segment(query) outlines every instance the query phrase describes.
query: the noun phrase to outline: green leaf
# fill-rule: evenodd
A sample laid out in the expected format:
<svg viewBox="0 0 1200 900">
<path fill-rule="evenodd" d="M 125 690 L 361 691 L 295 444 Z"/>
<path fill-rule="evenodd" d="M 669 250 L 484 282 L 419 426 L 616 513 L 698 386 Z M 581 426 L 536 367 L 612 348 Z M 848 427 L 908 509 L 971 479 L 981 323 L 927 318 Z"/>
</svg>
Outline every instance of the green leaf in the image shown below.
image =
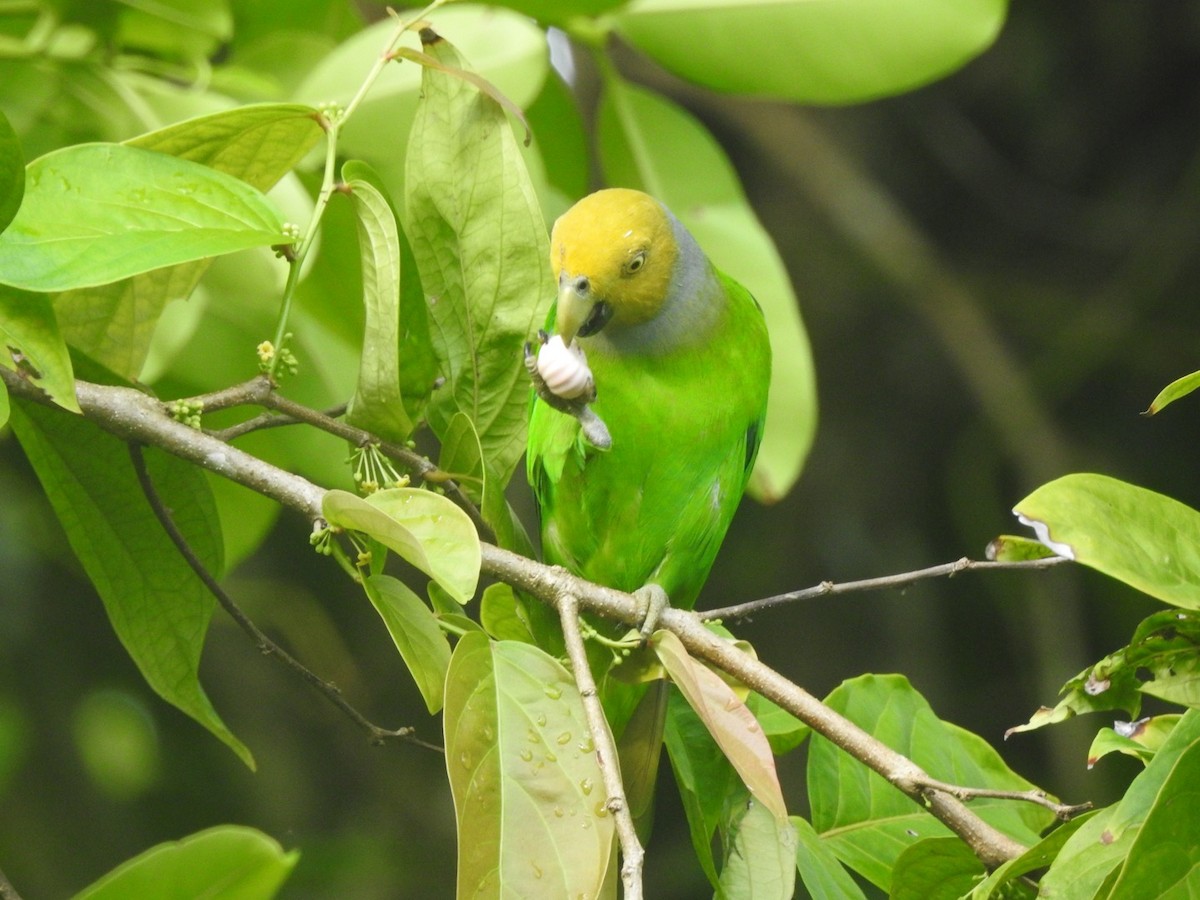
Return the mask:
<svg viewBox="0 0 1200 900">
<path fill-rule="evenodd" d="M 514 640 L 529 643 L 535 643 L 525 616 L 524 607 L 517 600 L 513 589 L 508 585 L 501 583 L 494 583 L 486 588 L 483 592 L 480 609 L 480 621 L 487 634 L 498 640 Z"/>
<path fill-rule="evenodd" d="M 807 820 L 793 815 L 789 820 L 796 830 L 797 840 L 796 864 L 801 880 L 810 896 L 818 898 L 825 897 L 838 897 L 847 900 L 865 900 L 865 896 L 858 885 L 828 848 Z"/>
<path fill-rule="evenodd" d="M 693 660 L 674 633 L 660 630 L 651 637 L 650 643 L 672 679 L 706 727 L 756 799 L 780 820 L 786 820 L 787 812 L 769 744 L 757 720 L 728 684 L 709 669 Z"/>
<path fill-rule="evenodd" d="M 130 146 L 111 144 L 85 144 L 65 148 L 39 158 L 28 165 L 26 199 L 8 229 L 0 237 L 0 282 L 34 291 L 57 291 L 105 284 L 150 270 L 247 248 L 288 242 L 277 210 L 260 192 L 237 179 L 203 165 Z"/>
<path fill-rule="evenodd" d="M 1005 19 L 1006 0 L 850 0 L 834 3 L 814 3 L 803 0 L 746 3 L 741 0 L 639 0 L 615 16 L 615 25 L 622 37 L 678 75 L 715 89 L 808 103 L 853 103 L 910 90 L 951 73 L 991 45 Z"/>
<path fill-rule="evenodd" d="M 74 900 L 127 900 L 140 897 L 153 897 L 157 900 L 193 900 L 200 897 L 220 897 L 224 900 L 268 900 L 274 896 L 299 859 L 299 851 L 285 852 L 275 840 L 252 828 L 224 824 L 175 841 L 160 844 L 121 865 L 75 896 Z"/>
<path fill-rule="evenodd" d="M 25 163 L 19 139 L 7 117 L 0 110 L 0 234 L 6 229 L 16 214 L 21 204 L 25 188 Z"/>
<path fill-rule="evenodd" d="M 749 489 L 756 498 L 769 503 L 786 495 L 798 477 L 816 431 L 817 405 L 814 368 L 795 293 L 777 249 L 749 205 L 733 167 L 711 134 L 689 112 L 652 92 L 609 77 L 601 104 L 598 125 L 600 152 L 608 184 L 642 189 L 665 203 L 696 238 L 716 266 L 750 290 L 764 310 L 772 347 L 772 379 L 766 426 Z"/>
<path fill-rule="evenodd" d="M 67 348 L 60 334 L 53 310 L 45 296 L 0 285 L 0 365 L 21 373 L 39 387 L 62 408 L 75 412 L 80 412 L 75 395 L 73 368 Z M 14 360 L 14 352 L 20 353 L 21 361 Z"/>
<path fill-rule="evenodd" d="M 534 135 L 533 144 L 525 156 L 538 191 L 540 204 L 547 221 L 552 221 L 564 212 L 580 197 L 588 192 L 590 163 L 587 135 L 575 95 L 557 71 L 551 71 L 544 80 L 541 91 L 526 109 L 526 116 Z"/>
<path fill-rule="evenodd" d="M 1177 713 L 1140 719 L 1136 722 L 1120 723 L 1121 731 L 1106 727 L 1097 733 L 1088 752 L 1088 768 L 1092 768 L 1101 757 L 1113 752 L 1118 752 L 1134 757 L 1147 764 L 1164 743 L 1181 718 Z"/>
<path fill-rule="evenodd" d="M 1059 854 L 1069 838 L 1097 813 L 1093 811 L 1076 817 L 1052 830 L 1047 836 L 1018 857 L 1004 863 L 988 875 L 986 879 L 977 885 L 970 895 L 970 900 L 1012 900 L 1016 898 L 1032 900 L 1036 892 L 1017 880 L 1032 872 L 1047 868 Z"/>
<path fill-rule="evenodd" d="M 702 722 L 678 691 L 671 691 L 664 733 L 664 738 L 675 779 L 683 804 L 696 857 L 713 887 L 719 885 L 719 875 L 713 848 L 713 838 L 725 815 L 726 797 L 731 800 L 740 795 L 746 799 L 750 798 L 749 792 Z"/>
<path fill-rule="evenodd" d="M 12 425 L 76 554 L 103 601 L 114 630 L 150 686 L 163 698 L 199 722 L 227 745 L 251 768 L 255 767 L 248 749 L 229 731 L 211 705 L 198 680 L 199 661 L 215 600 L 164 532 L 147 503 L 130 464 L 126 445 L 78 417 L 36 404 L 22 403 L 13 408 Z M 146 450 L 145 458 L 155 485 L 196 555 L 214 575 L 220 575 L 222 542 L 216 511 L 203 474 L 196 467 L 158 451 Z"/>
<path fill-rule="evenodd" d="M 345 166 L 343 172 L 355 210 L 361 260 L 365 325 L 357 386 L 347 411 L 347 421 L 388 440 L 402 442 L 411 434 L 414 424 L 408 417 L 402 400 L 399 367 L 401 286 L 401 261 L 398 226 L 395 215 L 385 195 L 376 185 L 376 179 L 361 162 L 358 167 Z"/>
<path fill-rule="evenodd" d="M 1194 792 L 1196 783 L 1194 771 L 1200 739 L 1200 712 L 1192 710 L 1183 716 L 1153 760 L 1133 781 L 1118 804 L 1098 811 L 1069 837 L 1042 880 L 1040 890 L 1044 896 L 1072 900 L 1096 897 L 1101 886 L 1114 881 L 1138 840 L 1143 827 L 1155 810 L 1161 809 L 1169 822 L 1174 812 L 1170 807 L 1178 806 L 1194 817 L 1197 803 L 1187 795 Z M 1178 871 L 1178 844 L 1156 828 L 1157 837 L 1165 841 L 1166 854 L 1159 862 L 1166 871 Z M 1174 778 L 1177 765 L 1184 762 L 1185 755 L 1189 757 L 1180 772 L 1191 780 Z M 1151 848 L 1143 844 L 1138 854 Z M 1155 891 L 1140 896 L 1159 896 Z M 1188 865 L 1185 850 L 1183 866 Z M 1135 883 L 1127 882 L 1130 889 Z"/>
<path fill-rule="evenodd" d="M 1200 706 L 1200 616 L 1190 611 L 1163 610 L 1148 617 L 1140 623 L 1129 644 L 1089 667 L 1064 685 L 1059 703 L 1053 708 L 1041 707 L 1027 724 L 1009 729 L 1008 733 L 1027 731 L 1058 722 L 1082 713 L 1115 709 L 1125 710 L 1130 716 L 1137 716 L 1141 707 L 1141 695 L 1146 694 L 1191 707 Z"/>
<path fill-rule="evenodd" d="M 394 642 L 422 694 L 430 713 L 434 714 L 442 708 L 446 673 L 451 655 L 449 643 L 428 606 L 403 583 L 387 575 L 372 575 L 362 581 L 368 597 L 383 619 Z"/>
<path fill-rule="evenodd" d="M 524 450 L 529 385 L 520 349 L 543 322 L 553 294 L 546 229 L 517 145 L 502 108 L 467 82 L 435 70 L 424 69 L 422 97 L 410 140 L 406 174 L 408 227 L 424 290 L 429 298 L 433 340 L 447 381 L 433 396 L 429 410 L 431 426 L 443 439 L 456 413 L 465 413 L 475 426 L 488 468 L 505 484 Z M 437 39 L 425 50 L 445 64 L 461 66 L 461 59 L 444 40 Z"/>
<path fill-rule="evenodd" d="M 1194 837 L 1200 830 L 1200 742 L 1192 742 L 1181 754 L 1169 773 L 1134 840 L 1122 871 L 1109 895 L 1109 900 L 1139 900 L 1150 897 L 1173 899 L 1193 897 L 1200 872 L 1200 844 Z"/>
<path fill-rule="evenodd" d="M 0 380 L 0 428 L 3 428 L 8 422 L 11 410 L 10 404 L 10 400 L 6 384 Z"/>
<path fill-rule="evenodd" d="M 628 0 L 500 0 L 499 4 L 521 12 L 542 22 L 561 24 L 569 23 L 575 17 L 598 15 L 621 6 Z"/>
<path fill-rule="evenodd" d="M 469 497 L 478 504 L 485 521 L 491 528 L 499 545 L 505 548 L 529 557 L 534 555 L 532 544 L 519 518 L 508 503 L 503 488 L 504 481 L 488 467 L 484 459 L 484 451 L 473 422 L 464 413 L 455 413 L 443 433 L 438 467 L 458 481 Z"/>
<path fill-rule="evenodd" d="M 1200 370 L 1184 376 L 1168 384 L 1154 399 L 1144 414 L 1149 416 L 1156 414 L 1171 403 L 1191 393 L 1200 387 Z"/>
<path fill-rule="evenodd" d="M 795 886 L 797 841 L 795 832 L 788 818 L 781 819 L 764 806 L 750 799 L 733 809 L 728 826 L 727 850 L 717 892 L 719 898 L 755 900 L 792 900 Z"/>
<path fill-rule="evenodd" d="M 985 873 L 983 865 L 966 844 L 956 836 L 924 839 L 907 848 L 897 860 L 893 871 L 889 900 L 957 900 L 971 891 Z"/>
<path fill-rule="evenodd" d="M 446 759 L 458 825 L 458 896 L 463 897 L 596 897 L 605 881 L 614 844 L 613 819 L 607 812 L 601 775 L 574 680 L 562 665 L 534 646 L 518 642 L 491 642 L 482 633 L 465 634 L 455 649 L 448 672 L 444 715 Z"/>
<path fill-rule="evenodd" d="M 1098 474 L 1070 474 L 1042 486 L 1016 505 L 1014 511 L 1024 523 L 1033 526 L 1040 539 L 1059 554 L 1091 567 L 1172 605 L 1200 611 L 1200 512 L 1164 495 Z"/>
<path fill-rule="evenodd" d="M 526 108 L 538 92 L 549 68 L 545 32 L 524 16 L 501 9 L 459 3 L 440 9 L 430 18 L 436 31 L 450 39 L 475 69 L 518 106 Z M 404 186 L 404 154 L 400 152 L 410 132 L 422 91 L 422 66 L 399 62 L 388 65 L 339 133 L 339 153 L 368 161 L 383 177 L 384 181 L 397 197 Z M 356 95 L 372 61 L 376 60 L 396 28 L 394 20 L 386 19 L 357 32 L 310 68 L 304 81 L 294 93 L 297 98 L 313 104 L 334 101 L 344 106 Z M 406 45 L 416 44 L 416 34 L 408 33 L 401 42 Z"/>
<path fill-rule="evenodd" d="M 261 191 L 267 190 L 296 165 L 323 135 L 315 109 L 299 105 L 274 104 L 242 107 L 192 119 L 129 140 L 128 146 L 169 154 L 235 177 Z M 111 284 L 59 293 L 54 296 L 55 311 L 66 341 L 115 372 L 130 379 L 139 377 L 158 320 L 169 300 L 188 298 L 208 267 L 209 259 L 142 273 Z"/>
<path fill-rule="evenodd" d="M 480 571 L 481 551 L 475 527 L 466 513 L 445 497 L 424 489 L 410 488 L 395 488 L 375 492 L 365 499 L 344 491 L 332 490 L 326 493 L 323 502 L 323 515 L 330 524 L 368 534 L 431 577 L 459 603 L 464 605 L 473 596 Z"/>
<path fill-rule="evenodd" d="M 841 861 L 884 890 L 889 889 L 892 870 L 901 853 L 919 839 L 949 835 L 947 829 L 884 779 L 822 737 L 814 734 L 809 746 L 807 774 L 813 826 Z M 843 683 L 824 702 L 896 751 L 908 757 L 932 777 L 952 783 L 1006 790 L 1028 791 L 1035 786 L 1011 771 L 988 742 L 937 717 L 924 699 L 902 676 L 866 675 Z M 972 809 L 989 823 L 1023 843 L 1033 843 L 1054 816 L 1041 806 L 982 799 L 972 803 Z"/>
<path fill-rule="evenodd" d="M 296 166 L 319 141 L 324 133 L 319 113 L 312 107 L 299 104 L 259 104 L 240 107 L 184 121 L 134 138 L 126 142 L 129 146 L 154 151 L 201 164 L 239 179 L 260 191 L 266 191 Z"/>
</svg>

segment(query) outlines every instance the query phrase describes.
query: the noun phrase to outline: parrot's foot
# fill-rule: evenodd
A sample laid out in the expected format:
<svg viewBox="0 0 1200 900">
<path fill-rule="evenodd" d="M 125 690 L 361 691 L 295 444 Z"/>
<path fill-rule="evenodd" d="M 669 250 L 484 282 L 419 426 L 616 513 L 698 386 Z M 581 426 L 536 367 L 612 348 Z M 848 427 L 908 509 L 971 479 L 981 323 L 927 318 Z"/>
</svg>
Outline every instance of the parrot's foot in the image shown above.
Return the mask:
<svg viewBox="0 0 1200 900">
<path fill-rule="evenodd" d="M 588 389 L 578 396 L 566 397 L 556 393 L 548 386 L 538 366 L 538 354 L 534 352 L 531 343 L 527 342 L 524 347 L 524 364 L 531 378 L 536 395 L 553 408 L 577 419 L 587 440 L 598 449 L 607 450 L 612 447 L 612 439 L 607 427 L 601 418 L 588 405 L 596 399 L 596 390 L 589 377 Z M 550 336 L 543 330 L 539 330 L 538 339 L 541 345 L 546 345 Z"/>
<path fill-rule="evenodd" d="M 642 618 L 642 624 L 638 630 L 643 641 L 647 640 L 656 629 L 662 613 L 670 605 L 668 596 L 661 586 L 650 582 L 634 592 L 634 596 L 639 602 L 639 614 Z"/>
</svg>

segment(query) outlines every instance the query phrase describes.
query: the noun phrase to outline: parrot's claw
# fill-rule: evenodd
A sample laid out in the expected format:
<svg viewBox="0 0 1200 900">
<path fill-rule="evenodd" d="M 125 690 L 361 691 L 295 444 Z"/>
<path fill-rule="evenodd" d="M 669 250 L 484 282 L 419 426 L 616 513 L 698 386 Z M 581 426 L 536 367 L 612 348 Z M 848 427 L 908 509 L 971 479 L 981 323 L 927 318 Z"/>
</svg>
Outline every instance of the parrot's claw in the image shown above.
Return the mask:
<svg viewBox="0 0 1200 900">
<path fill-rule="evenodd" d="M 611 434 L 604 422 L 588 405 L 597 398 L 594 386 L 585 394 L 576 398 L 566 398 L 554 393 L 548 386 L 538 369 L 537 356 L 530 342 L 524 344 L 524 363 L 532 381 L 534 390 L 538 397 L 554 409 L 573 417 L 579 422 L 587 441 L 599 450 L 609 450 L 612 445 Z M 544 330 L 538 330 L 537 337 L 540 343 L 544 345 L 550 337 Z"/>
<path fill-rule="evenodd" d="M 639 602 L 639 614 L 642 618 L 642 624 L 638 630 L 643 641 L 647 641 L 656 629 L 662 612 L 669 607 L 669 599 L 664 589 L 659 584 L 649 583 L 634 592 L 634 596 Z"/>
</svg>

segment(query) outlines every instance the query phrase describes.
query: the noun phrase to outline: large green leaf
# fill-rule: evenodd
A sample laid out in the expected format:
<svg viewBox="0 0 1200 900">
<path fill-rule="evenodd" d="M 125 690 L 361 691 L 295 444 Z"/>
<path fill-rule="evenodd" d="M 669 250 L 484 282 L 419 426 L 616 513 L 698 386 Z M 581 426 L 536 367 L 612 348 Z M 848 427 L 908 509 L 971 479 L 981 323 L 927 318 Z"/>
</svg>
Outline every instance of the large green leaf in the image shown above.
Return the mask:
<svg viewBox="0 0 1200 900">
<path fill-rule="evenodd" d="M 605 808 L 606 799 L 596 755 L 573 678 L 561 664 L 531 644 L 507 641 L 493 642 L 480 632 L 463 636 L 453 654 L 447 679 L 444 720 L 446 760 L 458 825 L 458 897 L 596 897 L 605 879 L 614 845 L 614 821 Z"/>
<path fill-rule="evenodd" d="M 435 69 L 424 70 L 423 95 L 413 127 L 407 161 L 407 228 L 431 310 L 431 330 L 446 380 L 430 401 L 430 423 L 441 437 L 458 411 L 468 415 L 478 433 L 487 467 L 505 484 L 524 450 L 529 383 L 521 358 L 521 348 L 543 322 L 553 296 L 547 233 L 515 140 L 501 105 L 468 82 Z M 425 50 L 444 65 L 462 67 L 458 54 L 445 40 L 435 38 Z"/>
<path fill-rule="evenodd" d="M 616 28 L 624 38 L 678 75 L 719 90 L 811 103 L 852 103 L 907 91 L 952 72 L 986 49 L 997 35 L 1006 15 L 1007 0 L 845 0 L 815 3 L 808 0 L 636 0 L 615 17 Z"/>
<path fill-rule="evenodd" d="M 395 552 L 431 577 L 460 604 L 465 604 L 473 595 L 479 577 L 481 554 L 478 536 L 474 525 L 465 512 L 445 497 L 427 490 L 412 488 L 395 488 L 377 491 L 365 499 L 344 491 L 332 490 L 326 493 L 322 504 L 323 515 L 330 524 L 365 533 Z"/>
<path fill-rule="evenodd" d="M 846 900 L 866 900 L 862 890 L 824 843 L 807 820 L 794 816 L 790 820 L 797 832 L 797 868 L 801 881 L 811 897 L 837 897 Z"/>
<path fill-rule="evenodd" d="M 431 715 L 442 708 L 445 678 L 451 654 L 449 644 L 430 609 L 416 594 L 400 581 L 387 575 L 373 575 L 364 579 L 363 584 L 368 597 L 384 621 L 395 644 L 421 692 Z"/>
<path fill-rule="evenodd" d="M 1116 877 L 1124 880 L 1123 866 L 1133 865 L 1135 845 L 1138 855 L 1155 853 L 1156 842 L 1162 841 L 1162 857 L 1148 856 L 1138 862 L 1134 880 L 1125 882 L 1123 897 L 1164 897 L 1153 889 L 1138 895 L 1136 888 L 1150 886 L 1155 880 L 1153 873 L 1146 873 L 1145 862 L 1150 858 L 1167 873 L 1191 870 L 1190 854 L 1194 854 L 1198 806 L 1195 800 L 1197 760 L 1200 756 L 1200 711 L 1193 710 L 1185 714 L 1147 768 L 1135 778 L 1118 804 L 1098 811 L 1068 838 L 1041 882 L 1040 896 L 1062 900 L 1088 900 L 1099 895 L 1107 897 Z M 1151 832 L 1154 842 L 1148 842 L 1140 836 L 1151 816 L 1162 817 Z M 1190 896 L 1185 892 L 1165 896 Z M 1103 885 L 1108 885 L 1103 893 L 1098 893 Z M 1182 824 L 1184 831 L 1174 830 Z"/>
<path fill-rule="evenodd" d="M 821 736 L 814 735 L 810 744 L 807 771 L 813 825 L 828 847 L 847 865 L 884 890 L 889 888 L 892 868 L 903 851 L 922 838 L 949 835 L 945 827 L 886 780 Z M 843 683 L 824 702 L 895 750 L 907 756 L 931 776 L 950 783 L 1017 791 L 1031 790 L 1034 786 L 1010 770 L 992 747 L 976 735 L 938 719 L 923 697 L 901 676 L 866 675 Z M 1033 843 L 1054 818 L 1050 812 L 1036 805 L 979 799 L 971 807 L 989 823 L 1022 842 Z"/>
<path fill-rule="evenodd" d="M 229 746 L 249 767 L 254 765 L 248 749 L 225 727 L 198 681 L 199 661 L 215 600 L 167 536 L 148 505 L 131 466 L 125 444 L 77 416 L 35 404 L 15 405 L 11 423 L 75 552 L 104 603 L 112 626 L 149 685 L 162 697 L 189 715 Z M 198 558 L 215 574 L 220 574 L 222 543 L 216 511 L 203 474 L 192 465 L 149 449 L 144 456 L 157 489 Z"/>
<path fill-rule="evenodd" d="M 15 216 L 24 195 L 25 183 L 25 162 L 18 137 L 7 117 L 0 110 L 0 232 L 4 231 Z"/>
<path fill-rule="evenodd" d="M 1032 872 L 1045 869 L 1054 861 L 1070 837 L 1098 812 L 1092 811 L 1076 817 L 1052 830 L 1046 837 L 1019 856 L 1004 863 L 991 872 L 984 880 L 976 885 L 970 895 L 970 900 L 1023 900 L 1027 897 L 1032 898 L 1036 893 L 1022 877 Z"/>
<path fill-rule="evenodd" d="M 401 261 L 399 227 L 389 202 L 365 164 L 344 166 L 343 175 L 355 208 L 361 260 L 365 324 L 357 385 L 347 412 L 347 421 L 388 440 L 404 442 L 412 432 L 414 424 L 408 416 L 402 399 L 399 366 L 401 288 Z"/>
<path fill-rule="evenodd" d="M 286 243 L 279 214 L 260 192 L 237 179 L 203 165 L 135 147 L 116 144 L 87 144 L 68 147 L 41 157 L 28 165 L 26 198 L 15 218 L 0 238 L 0 282 L 29 290 L 57 291 L 105 284 L 147 271 L 251 247 Z"/>
<path fill-rule="evenodd" d="M 1014 512 L 1037 531 L 1040 538 L 1058 553 L 1089 566 L 1174 606 L 1200 610 L 1200 512 L 1164 495 L 1097 473 L 1069 474 L 1040 487 L 1016 505 Z"/>
<path fill-rule="evenodd" d="M 241 107 L 184 121 L 127 141 L 128 146 L 169 154 L 235 177 L 261 191 L 270 188 L 314 146 L 323 133 L 314 109 L 292 103 Z M 127 378 L 139 377 L 158 318 L 169 301 L 188 297 L 208 267 L 208 259 L 146 272 L 107 285 L 60 292 L 53 299 L 59 323 L 67 342 Z"/>
<path fill-rule="evenodd" d="M 223 900 L 271 900 L 300 857 L 297 850 L 286 852 L 276 841 L 257 830 L 241 826 L 223 825 L 174 841 L 157 845 L 123 864 L 76 895 L 74 900 L 128 900 L 153 897 L 157 900 L 195 900 L 202 897 L 219 897 Z"/>
<path fill-rule="evenodd" d="M 1182 752 L 1169 773 L 1130 848 L 1127 860 L 1109 896 L 1109 900 L 1141 900 L 1149 897 L 1184 900 L 1195 896 L 1200 872 L 1200 842 L 1195 839 L 1200 830 L 1200 742 L 1193 742 Z"/>
<path fill-rule="evenodd" d="M 0 285 L 0 345 L 5 349 L 0 354 L 0 365 L 22 373 L 46 392 L 48 396 L 65 409 L 78 412 L 79 408 L 75 395 L 73 370 L 68 350 L 60 334 L 53 310 L 47 297 Z M 19 365 L 14 358 L 14 353 L 19 353 L 22 359 Z"/>
<path fill-rule="evenodd" d="M 797 840 L 795 831 L 787 818 L 780 818 L 763 805 L 753 800 L 731 806 L 728 813 L 725 861 L 720 877 L 717 894 L 718 900 L 791 900 L 795 889 Z"/>
<path fill-rule="evenodd" d="M 747 202 L 736 173 L 712 135 L 685 110 L 658 95 L 614 78 L 608 79 L 599 115 L 598 132 L 606 179 L 610 184 L 642 189 L 664 202 L 697 239 L 716 266 L 750 290 L 765 311 L 772 348 L 772 379 L 765 432 L 749 487 L 752 494 L 767 503 L 783 497 L 796 481 L 814 437 L 817 414 L 815 375 L 808 341 L 786 268 L 772 241 Z"/>
<path fill-rule="evenodd" d="M 922 840 L 907 848 L 899 857 L 893 870 L 889 900 L 958 900 L 970 891 L 984 875 L 984 866 L 967 845 L 958 837 L 937 837 Z"/>
</svg>

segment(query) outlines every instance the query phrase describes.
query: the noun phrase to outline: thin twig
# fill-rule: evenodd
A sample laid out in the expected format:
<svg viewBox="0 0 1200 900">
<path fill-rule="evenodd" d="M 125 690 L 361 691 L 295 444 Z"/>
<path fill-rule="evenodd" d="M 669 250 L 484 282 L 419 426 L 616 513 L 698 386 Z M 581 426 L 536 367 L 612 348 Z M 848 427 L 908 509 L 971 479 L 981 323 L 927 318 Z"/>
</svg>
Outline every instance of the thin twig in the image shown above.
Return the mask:
<svg viewBox="0 0 1200 900">
<path fill-rule="evenodd" d="M 206 413 L 250 404 L 261 405 L 264 398 L 274 391 L 273 382 L 265 375 L 259 375 L 247 381 L 215 391 L 174 401 L 198 406 Z"/>
<path fill-rule="evenodd" d="M 1065 557 L 1052 556 L 1043 559 L 1014 561 L 988 561 L 974 560 L 964 557 L 955 561 L 908 572 L 874 578 L 838 583 L 826 581 L 812 587 L 717 609 L 700 611 L 699 616 L 704 621 L 738 618 L 786 604 L 839 594 L 899 588 L 927 579 L 953 576 L 967 571 L 1032 570 L 1049 568 L 1068 561 Z"/>
<path fill-rule="evenodd" d="M 1052 811 L 1059 820 L 1067 821 L 1093 808 L 1094 804 L 1090 801 L 1079 804 L 1069 804 L 1061 803 L 1040 789 L 1033 789 L 1024 791 L 978 788 L 951 784 L 927 776 L 921 782 L 922 786 L 931 791 L 938 791 L 950 794 L 964 801 L 979 799 L 997 799 L 1033 803 Z"/>
<path fill-rule="evenodd" d="M 562 594 L 558 599 L 557 604 L 567 652 L 582 701 L 589 731 L 596 750 L 596 756 L 607 794 L 606 807 L 613 816 L 622 855 L 621 876 L 624 889 L 623 900 L 639 900 L 643 897 L 642 876 L 645 852 L 638 838 L 625 794 L 616 747 L 599 699 L 595 682 L 589 664 L 580 628 L 578 599 L 572 594 Z"/>
<path fill-rule="evenodd" d="M 394 730 L 382 728 L 369 721 L 345 699 L 336 685 L 321 678 L 267 637 L 218 583 L 192 549 L 163 502 L 150 476 L 140 444 L 129 441 L 128 448 L 134 470 L 145 497 L 159 522 L 184 559 L 233 620 L 248 634 L 263 654 L 275 658 L 321 693 L 352 720 L 369 733 L 371 743 L 380 744 L 390 739 L 398 739 L 440 752 L 442 748 L 414 736 L 414 728 L 407 726 Z"/>
</svg>

